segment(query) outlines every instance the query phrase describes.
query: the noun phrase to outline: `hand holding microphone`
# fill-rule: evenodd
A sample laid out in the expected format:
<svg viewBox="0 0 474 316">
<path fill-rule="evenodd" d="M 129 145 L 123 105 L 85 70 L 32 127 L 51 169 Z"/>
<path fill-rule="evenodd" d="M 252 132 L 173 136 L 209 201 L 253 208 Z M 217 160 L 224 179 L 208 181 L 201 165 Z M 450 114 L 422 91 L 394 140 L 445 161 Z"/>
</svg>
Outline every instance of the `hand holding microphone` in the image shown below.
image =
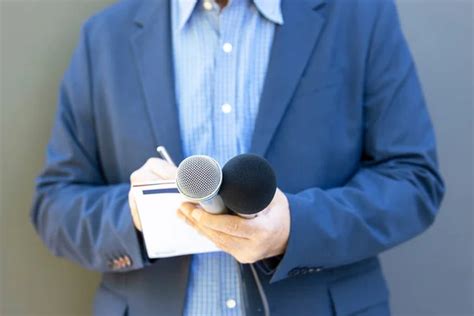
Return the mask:
<svg viewBox="0 0 474 316">
<path fill-rule="evenodd" d="M 200 203 L 201 207 L 191 203 L 183 203 L 178 211 L 178 215 L 189 224 L 212 241 L 220 248 L 233 256 L 241 263 L 252 263 L 262 259 L 275 256 L 284 253 L 288 240 L 290 228 L 290 217 L 288 201 L 286 197 L 280 190 L 276 189 L 276 182 L 274 174 L 267 162 L 263 158 L 253 155 L 239 155 L 228 162 L 222 170 L 212 158 L 204 156 L 199 156 L 199 161 L 190 156 L 189 161 L 184 164 L 186 160 L 178 167 L 177 180 L 178 189 L 191 201 Z M 225 210 L 224 205 L 241 216 L 224 214 Z M 180 176 L 180 170 L 182 166 L 186 166 L 185 172 Z M 201 178 L 205 175 L 215 177 L 212 181 L 208 178 Z M 204 182 L 202 186 L 195 184 L 198 180 Z M 196 171 L 197 165 L 206 167 Z M 198 177 L 190 177 L 191 173 Z M 201 191 L 196 188 L 206 188 Z"/>
<path fill-rule="evenodd" d="M 229 210 L 242 217 L 251 218 L 255 216 L 269 205 L 272 200 L 276 190 L 276 178 L 272 168 L 266 160 L 256 155 L 250 154 L 241 154 L 228 161 L 222 169 L 214 159 L 208 156 L 199 155 L 191 156 L 182 161 L 178 168 L 176 181 L 178 190 L 190 202 L 198 203 L 208 212 L 212 214 L 223 214 Z"/>
<path fill-rule="evenodd" d="M 131 184 L 142 183 L 151 183 L 162 180 L 177 180 L 182 194 L 186 193 L 187 198 L 193 203 L 182 203 L 177 215 L 193 227 L 207 237 L 223 250 L 232 255 L 241 263 L 251 263 L 261 259 L 281 254 L 285 251 L 288 239 L 290 226 L 289 206 L 285 195 L 276 188 L 275 176 L 270 166 L 264 159 L 254 155 L 240 155 L 230 160 L 222 170 L 216 161 L 207 156 L 189 157 L 186 164 L 181 164 L 178 170 L 164 149 L 159 147 L 158 151 L 164 159 L 151 158 L 140 168 L 131 174 L 130 178 Z M 141 231 L 141 225 L 133 195 L 130 189 L 129 198 L 131 213 L 135 227 Z M 223 214 L 228 211 L 225 205 L 240 216 Z M 194 203 L 200 203 L 201 208 Z"/>
</svg>

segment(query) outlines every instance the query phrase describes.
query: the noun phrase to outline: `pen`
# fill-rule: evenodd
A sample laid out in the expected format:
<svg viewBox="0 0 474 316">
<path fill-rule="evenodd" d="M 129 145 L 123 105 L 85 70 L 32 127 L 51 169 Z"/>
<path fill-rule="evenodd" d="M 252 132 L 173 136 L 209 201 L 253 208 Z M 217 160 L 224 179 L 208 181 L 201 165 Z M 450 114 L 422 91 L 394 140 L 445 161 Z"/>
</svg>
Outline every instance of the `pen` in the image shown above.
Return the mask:
<svg viewBox="0 0 474 316">
<path fill-rule="evenodd" d="M 176 165 L 168 153 L 165 147 L 163 146 L 158 146 L 156 149 L 156 150 L 161 157 L 169 163 L 176 167 Z"/>
</svg>

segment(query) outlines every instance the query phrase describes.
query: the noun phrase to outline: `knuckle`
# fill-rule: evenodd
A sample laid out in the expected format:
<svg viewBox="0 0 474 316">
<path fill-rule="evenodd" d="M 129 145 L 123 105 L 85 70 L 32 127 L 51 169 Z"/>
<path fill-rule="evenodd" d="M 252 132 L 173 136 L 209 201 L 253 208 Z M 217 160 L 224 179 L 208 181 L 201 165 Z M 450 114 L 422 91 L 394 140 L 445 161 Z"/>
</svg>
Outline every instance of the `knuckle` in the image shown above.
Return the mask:
<svg viewBox="0 0 474 316">
<path fill-rule="evenodd" d="M 187 218 L 185 218 L 185 222 L 189 225 L 193 227 L 195 226 L 193 222 Z"/>
<path fill-rule="evenodd" d="M 213 241 L 214 243 L 217 247 L 225 252 L 230 254 L 233 255 L 232 251 L 224 244 L 218 242 L 214 240 Z"/>
<path fill-rule="evenodd" d="M 260 257 L 255 253 L 253 253 L 249 255 L 248 260 L 249 263 L 254 263 L 258 261 L 258 257 Z"/>
<path fill-rule="evenodd" d="M 148 158 L 145 164 L 148 165 L 152 164 L 156 162 L 157 158 L 153 157 L 149 157 L 151 158 Z"/>
<path fill-rule="evenodd" d="M 189 213 L 190 216 L 192 213 L 192 206 L 189 202 L 185 202 L 180 205 L 180 209 L 184 210 L 185 212 Z"/>
<path fill-rule="evenodd" d="M 241 254 L 237 254 L 234 256 L 235 258 L 239 263 L 246 264 L 248 263 L 247 260 L 246 256 L 245 256 Z"/>
<path fill-rule="evenodd" d="M 130 181 L 131 183 L 136 182 L 138 177 L 138 173 L 139 171 L 137 170 L 133 172 L 132 172 L 130 176 Z"/>
<path fill-rule="evenodd" d="M 241 256 L 239 260 L 240 263 L 249 264 L 255 263 L 256 261 L 254 256 L 250 254 L 246 254 L 246 255 Z"/>
<path fill-rule="evenodd" d="M 154 170 L 158 168 L 160 168 L 160 159 L 155 157 L 152 157 L 147 160 L 146 164 L 145 164 L 148 170 Z"/>
<path fill-rule="evenodd" d="M 248 262 L 241 258 L 237 257 L 235 258 L 239 263 L 244 264 L 248 264 Z"/>
<path fill-rule="evenodd" d="M 229 232 L 235 232 L 239 230 L 240 228 L 240 226 L 238 222 L 233 222 L 235 221 L 231 222 L 229 222 L 226 226 L 228 227 L 226 227 Z"/>
</svg>

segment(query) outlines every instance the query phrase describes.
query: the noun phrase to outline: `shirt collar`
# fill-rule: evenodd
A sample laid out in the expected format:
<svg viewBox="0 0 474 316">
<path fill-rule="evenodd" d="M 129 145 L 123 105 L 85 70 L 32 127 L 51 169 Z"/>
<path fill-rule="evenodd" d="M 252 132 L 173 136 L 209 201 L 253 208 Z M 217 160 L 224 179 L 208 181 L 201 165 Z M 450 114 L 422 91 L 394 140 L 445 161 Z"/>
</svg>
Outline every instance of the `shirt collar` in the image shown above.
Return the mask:
<svg viewBox="0 0 474 316">
<path fill-rule="evenodd" d="M 283 24 L 283 18 L 281 10 L 281 0 L 253 0 L 254 3 L 257 8 L 262 15 L 273 23 L 281 25 Z"/>
<path fill-rule="evenodd" d="M 258 11 L 267 19 L 272 22 L 276 24 L 283 25 L 283 18 L 281 10 L 280 0 L 252 0 Z M 194 9 L 198 2 L 202 2 L 203 0 L 177 0 L 178 8 L 178 28 L 182 29 L 187 22 L 191 16 Z M 206 0 L 211 2 L 216 5 L 213 0 Z"/>
<path fill-rule="evenodd" d="M 178 22 L 178 29 L 181 30 L 187 22 L 189 19 L 195 7 L 198 0 L 177 0 Z M 173 1 L 177 1 L 175 0 L 170 0 Z"/>
</svg>

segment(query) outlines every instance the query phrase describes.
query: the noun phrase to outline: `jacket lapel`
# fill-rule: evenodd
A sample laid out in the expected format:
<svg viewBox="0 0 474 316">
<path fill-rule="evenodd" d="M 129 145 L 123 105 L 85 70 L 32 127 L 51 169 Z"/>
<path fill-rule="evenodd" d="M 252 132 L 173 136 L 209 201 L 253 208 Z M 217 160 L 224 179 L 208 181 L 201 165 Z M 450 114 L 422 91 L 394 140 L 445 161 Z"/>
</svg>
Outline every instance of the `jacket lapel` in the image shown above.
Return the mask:
<svg viewBox="0 0 474 316">
<path fill-rule="evenodd" d="M 148 113 L 156 144 L 165 146 L 176 163 L 180 162 L 183 158 L 178 113 L 175 94 L 173 61 L 172 57 L 171 22 L 170 4 L 169 0 L 142 0 L 141 6 L 138 10 L 135 19 L 137 30 L 131 38 L 131 45 L 138 70 Z M 178 315 L 183 314 L 189 269 L 190 256 L 183 256 L 178 258 L 168 259 L 158 263 L 154 266 L 174 264 L 174 270 L 169 267 L 167 275 L 176 282 L 173 286 L 167 288 L 167 295 L 156 295 L 154 301 L 137 308 L 146 308 L 150 303 L 154 307 L 150 309 L 144 309 L 144 313 L 155 310 L 167 315 Z M 148 283 L 143 282 L 142 287 Z"/>
<path fill-rule="evenodd" d="M 157 145 L 164 145 L 177 164 L 183 159 L 178 113 L 175 95 L 171 32 L 171 17 L 169 1 L 165 0 L 156 1 L 144 0 L 135 18 L 135 22 L 138 29 L 131 39 L 132 47 L 137 67 L 139 72 L 151 125 Z"/>
<path fill-rule="evenodd" d="M 282 9 L 284 24 L 276 27 L 267 73 L 262 93 L 250 152 L 264 156 L 266 151 L 291 99 L 293 93 L 306 65 L 324 24 L 324 17 L 317 11 L 325 5 L 325 0 L 315 0 L 310 3 L 291 0 L 282 1 Z"/>
</svg>

